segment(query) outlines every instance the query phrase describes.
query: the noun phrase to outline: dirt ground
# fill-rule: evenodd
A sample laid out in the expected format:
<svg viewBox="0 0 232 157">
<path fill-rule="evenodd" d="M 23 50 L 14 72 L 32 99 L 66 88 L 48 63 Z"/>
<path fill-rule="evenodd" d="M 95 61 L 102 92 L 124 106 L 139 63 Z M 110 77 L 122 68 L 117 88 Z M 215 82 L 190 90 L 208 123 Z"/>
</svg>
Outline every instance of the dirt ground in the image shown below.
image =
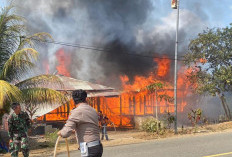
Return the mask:
<svg viewBox="0 0 232 157">
<path fill-rule="evenodd" d="M 103 140 L 102 143 L 104 147 L 114 146 L 121 145 L 144 142 L 150 140 L 159 140 L 165 138 L 179 138 L 185 136 L 191 136 L 208 134 L 218 132 L 223 132 L 227 131 L 232 132 L 232 122 L 225 122 L 220 124 L 208 125 L 200 126 L 195 130 L 196 129 L 190 127 L 188 128 L 182 128 L 178 129 L 178 133 L 179 134 L 175 135 L 173 130 L 167 130 L 164 132 L 160 132 L 159 134 L 153 133 L 149 133 L 138 130 L 116 131 L 109 131 L 108 134 L 110 139 L 109 141 Z M 44 157 L 53 155 L 54 147 L 49 147 L 45 145 L 44 144 L 44 139 L 45 138 L 41 137 L 40 138 L 35 140 L 37 141 L 31 143 L 32 149 L 30 152 L 30 156 L 33 157 L 42 156 Z M 77 150 L 78 146 L 76 140 L 74 136 L 73 136 L 67 140 L 69 140 L 69 147 L 70 151 Z M 62 139 L 58 147 L 58 153 L 65 152 L 66 152 L 66 148 L 65 144 L 64 139 Z M 6 154 L 2 155 L 0 153 L 0 156 L 9 157 L 10 157 L 10 154 Z M 22 156 L 21 152 L 19 156 Z"/>
</svg>

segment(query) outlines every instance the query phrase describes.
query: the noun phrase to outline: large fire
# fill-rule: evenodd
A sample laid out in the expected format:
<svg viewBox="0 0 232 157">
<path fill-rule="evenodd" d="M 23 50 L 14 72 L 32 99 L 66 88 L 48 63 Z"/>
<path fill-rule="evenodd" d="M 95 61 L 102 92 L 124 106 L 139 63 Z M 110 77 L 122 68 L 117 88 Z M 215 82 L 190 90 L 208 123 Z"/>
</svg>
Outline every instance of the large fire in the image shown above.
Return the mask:
<svg viewBox="0 0 232 157">
<path fill-rule="evenodd" d="M 168 75 L 170 71 L 170 61 L 167 56 L 165 56 L 161 59 L 155 58 L 154 61 L 158 64 L 157 75 L 159 77 L 164 77 Z"/>
<path fill-rule="evenodd" d="M 172 84 L 173 77 L 169 80 L 167 79 L 170 74 L 171 64 L 170 58 L 169 60 L 167 56 L 163 56 L 165 57 L 159 59 L 155 58 L 154 60 L 157 64 L 157 68 L 146 77 L 144 76 L 135 76 L 132 82 L 127 75 L 119 76 L 121 81 L 123 90 L 122 94 L 118 97 L 105 97 L 89 98 L 89 104 L 95 108 L 96 110 L 99 109 L 110 118 L 111 121 L 117 126 L 122 126 L 133 127 L 133 116 L 156 115 L 156 106 L 158 110 L 158 114 L 173 113 L 174 111 L 174 103 L 163 99 L 158 98 L 158 95 L 167 95 L 172 98 L 174 95 L 173 82 Z M 178 77 L 178 90 L 177 94 L 178 100 L 178 112 L 183 112 L 185 107 L 187 104 L 185 98 L 189 93 L 189 86 L 186 81 L 185 72 L 188 72 L 184 67 L 179 70 Z M 72 101 L 68 105 L 64 105 L 46 115 L 46 121 L 63 120 L 67 120 L 70 110 L 75 107 Z M 63 49 L 60 49 L 57 53 L 58 62 L 60 63 L 57 69 L 59 73 L 68 76 L 70 76 L 69 72 L 66 69 L 67 65 L 63 59 L 62 59 L 65 55 Z M 152 92 L 148 91 L 146 86 L 159 82 L 160 82 L 166 85 L 163 89 L 156 90 L 156 92 Z M 40 117 L 39 120 L 43 120 L 43 117 Z"/>
</svg>

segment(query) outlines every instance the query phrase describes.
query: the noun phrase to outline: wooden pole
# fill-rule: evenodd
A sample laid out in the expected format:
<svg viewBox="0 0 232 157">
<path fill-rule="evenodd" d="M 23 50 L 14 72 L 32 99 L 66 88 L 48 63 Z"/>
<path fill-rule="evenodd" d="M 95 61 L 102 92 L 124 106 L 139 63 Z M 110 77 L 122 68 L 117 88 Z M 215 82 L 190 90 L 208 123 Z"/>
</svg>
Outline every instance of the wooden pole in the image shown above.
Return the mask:
<svg viewBox="0 0 232 157">
<path fill-rule="evenodd" d="M 122 96 L 120 96 L 120 126 L 122 126 Z"/>
<path fill-rule="evenodd" d="M 57 155 L 57 147 L 60 140 L 61 136 L 57 136 L 59 137 L 57 138 L 54 150 L 54 156 L 52 157 L 56 157 Z M 70 157 L 69 145 L 68 144 L 67 138 L 65 138 L 66 147 L 68 155 L 68 157 Z"/>
<path fill-rule="evenodd" d="M 146 115 L 146 95 L 144 95 L 144 115 Z"/>
<path fill-rule="evenodd" d="M 100 109 L 100 97 L 97 97 L 97 110 L 99 113 Z"/>
<path fill-rule="evenodd" d="M 136 114 L 136 103 L 135 96 L 133 96 L 133 105 L 134 103 L 133 108 L 134 106 L 133 110 L 134 108 L 134 117 Z"/>
</svg>

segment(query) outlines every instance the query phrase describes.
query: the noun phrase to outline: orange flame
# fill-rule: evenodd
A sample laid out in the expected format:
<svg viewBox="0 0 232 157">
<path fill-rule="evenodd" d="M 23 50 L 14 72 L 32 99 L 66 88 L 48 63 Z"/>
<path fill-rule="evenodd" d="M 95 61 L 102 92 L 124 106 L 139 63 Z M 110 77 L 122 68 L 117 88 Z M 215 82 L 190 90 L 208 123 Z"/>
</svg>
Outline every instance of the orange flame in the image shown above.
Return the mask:
<svg viewBox="0 0 232 157">
<path fill-rule="evenodd" d="M 90 105 L 96 109 L 100 109 L 103 113 L 107 115 L 112 122 L 117 126 L 133 127 L 133 117 L 143 115 L 156 115 L 156 107 L 158 112 L 162 114 L 166 112 L 174 113 L 174 104 L 164 99 L 157 98 L 157 95 L 166 95 L 170 97 L 174 97 L 174 91 L 173 87 L 169 81 L 163 81 L 163 78 L 167 76 L 170 72 L 171 67 L 170 66 L 171 61 L 164 55 L 165 59 L 153 59 L 158 64 L 156 71 L 150 73 L 147 77 L 143 76 L 135 76 L 132 82 L 127 75 L 119 76 L 122 83 L 123 92 L 120 97 L 104 97 L 92 98 L 92 101 L 90 101 Z M 177 94 L 178 100 L 178 112 L 183 112 L 187 104 L 185 97 L 190 93 L 189 90 L 190 84 L 186 80 L 186 73 L 190 72 L 190 70 L 183 67 L 179 70 L 178 77 L 178 90 Z M 46 115 L 46 120 L 67 120 L 69 114 L 62 114 L 62 112 L 66 112 L 74 107 L 73 101 L 70 105 L 63 106 L 57 109 Z M 149 85 L 157 82 L 161 82 L 167 85 L 163 90 L 158 90 L 154 93 L 149 92 L 145 87 Z M 63 50 L 58 53 L 64 53 Z"/>
<path fill-rule="evenodd" d="M 169 75 L 170 69 L 170 58 L 169 60 L 167 56 L 164 56 L 164 57 L 160 59 L 158 58 L 154 58 L 154 61 L 158 64 L 157 75 L 160 77 L 165 77 L 168 73 Z"/>
<path fill-rule="evenodd" d="M 69 78 L 70 74 L 68 70 L 67 70 L 71 62 L 71 56 L 65 53 L 64 49 L 62 48 L 60 49 L 56 52 L 56 57 L 58 62 L 58 66 L 56 68 L 58 72 L 58 74 L 65 75 L 63 76 L 68 76 Z"/>
</svg>

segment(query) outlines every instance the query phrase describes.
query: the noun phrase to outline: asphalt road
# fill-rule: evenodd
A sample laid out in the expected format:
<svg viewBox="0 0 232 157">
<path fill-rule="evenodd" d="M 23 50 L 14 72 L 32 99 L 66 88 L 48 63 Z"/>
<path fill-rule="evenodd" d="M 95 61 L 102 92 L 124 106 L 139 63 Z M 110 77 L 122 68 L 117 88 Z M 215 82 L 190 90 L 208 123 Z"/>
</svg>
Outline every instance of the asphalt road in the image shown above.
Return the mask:
<svg viewBox="0 0 232 157">
<path fill-rule="evenodd" d="M 143 143 L 118 146 L 110 147 L 104 147 L 103 157 L 217 157 L 215 156 L 223 157 L 232 157 L 232 132 L 225 132 L 223 133 L 219 133 L 204 135 L 200 135 L 183 137 L 171 138 L 167 139 L 155 140 Z M 80 156 L 80 152 L 76 151 L 71 152 L 71 157 L 76 157 Z M 61 154 L 57 157 L 66 157 L 66 154 Z"/>
</svg>

